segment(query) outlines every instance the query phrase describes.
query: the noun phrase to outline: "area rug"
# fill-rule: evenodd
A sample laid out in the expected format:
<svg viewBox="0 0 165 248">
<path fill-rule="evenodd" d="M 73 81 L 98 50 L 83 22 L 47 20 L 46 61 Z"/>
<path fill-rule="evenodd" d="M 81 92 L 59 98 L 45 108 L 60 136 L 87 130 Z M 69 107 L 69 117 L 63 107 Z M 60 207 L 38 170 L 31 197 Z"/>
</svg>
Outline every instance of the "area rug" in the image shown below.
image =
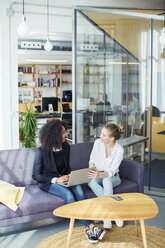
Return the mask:
<svg viewBox="0 0 165 248">
<path fill-rule="evenodd" d="M 113 225 L 112 229 L 107 231 L 102 241 L 97 242 L 99 243 L 94 244 L 90 244 L 85 234 L 85 227 L 80 227 L 74 228 L 72 234 L 71 239 L 70 248 L 87 248 L 85 247 L 94 248 L 141 248 L 143 247 L 143 243 L 141 233 L 140 226 L 138 227 L 139 231 L 139 236 L 136 236 L 135 227 L 136 226 L 130 225 L 126 225 L 122 228 L 119 228 L 115 225 Z M 147 247 L 150 248 L 164 248 L 165 246 L 165 230 L 154 227 L 145 226 L 147 241 Z M 66 248 L 67 237 L 68 235 L 68 230 L 64 231 L 49 237 L 37 245 L 36 248 Z"/>
<path fill-rule="evenodd" d="M 151 187 L 164 188 L 165 188 L 165 160 L 162 160 L 156 159 L 152 161 L 151 162 Z M 148 185 L 148 164 L 145 164 L 145 176 L 144 183 L 147 187 Z"/>
</svg>

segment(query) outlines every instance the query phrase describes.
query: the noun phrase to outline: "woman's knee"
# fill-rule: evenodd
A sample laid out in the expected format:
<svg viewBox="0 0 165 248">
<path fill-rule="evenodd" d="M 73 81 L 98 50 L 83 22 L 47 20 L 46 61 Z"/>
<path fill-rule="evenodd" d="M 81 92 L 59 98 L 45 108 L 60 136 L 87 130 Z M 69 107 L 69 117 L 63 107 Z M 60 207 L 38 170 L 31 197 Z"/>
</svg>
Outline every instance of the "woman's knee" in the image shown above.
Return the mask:
<svg viewBox="0 0 165 248">
<path fill-rule="evenodd" d="M 113 182 L 112 178 L 108 177 L 107 177 L 103 179 L 103 187 L 105 188 L 109 188 L 110 190 L 113 186 Z"/>
<path fill-rule="evenodd" d="M 71 191 L 72 191 L 76 198 L 76 200 L 84 200 L 85 198 L 83 190 L 81 186 L 80 185 L 76 185 L 76 186 L 71 187 Z"/>
<path fill-rule="evenodd" d="M 68 191 L 64 198 L 66 199 L 63 199 L 67 202 L 65 203 L 72 203 L 76 201 L 74 196 L 72 192 Z"/>
<path fill-rule="evenodd" d="M 103 178 L 103 185 L 104 183 L 108 184 L 112 184 L 113 181 L 111 177 L 107 177 Z"/>
<path fill-rule="evenodd" d="M 90 188 L 94 187 L 96 183 L 97 183 L 95 179 L 91 179 L 88 183 L 88 185 Z"/>
</svg>

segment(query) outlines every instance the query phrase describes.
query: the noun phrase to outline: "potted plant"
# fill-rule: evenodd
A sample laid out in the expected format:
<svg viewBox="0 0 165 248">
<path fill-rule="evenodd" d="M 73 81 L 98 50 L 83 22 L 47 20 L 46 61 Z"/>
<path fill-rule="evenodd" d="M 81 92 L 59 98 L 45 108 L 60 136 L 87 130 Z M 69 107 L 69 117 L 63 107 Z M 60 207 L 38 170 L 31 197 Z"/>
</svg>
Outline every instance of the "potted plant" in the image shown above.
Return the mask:
<svg viewBox="0 0 165 248">
<path fill-rule="evenodd" d="M 24 121 L 22 116 L 20 116 L 19 119 L 19 140 L 22 141 L 24 140 Z"/>
<path fill-rule="evenodd" d="M 19 127 L 20 137 L 22 133 L 22 147 L 27 148 L 32 147 L 36 147 L 36 142 L 37 124 L 37 119 L 35 117 L 35 112 L 34 114 L 32 103 L 28 108 L 28 106 L 25 102 L 25 108 L 26 112 L 22 112 L 20 113 L 21 115 L 19 123 Z"/>
</svg>

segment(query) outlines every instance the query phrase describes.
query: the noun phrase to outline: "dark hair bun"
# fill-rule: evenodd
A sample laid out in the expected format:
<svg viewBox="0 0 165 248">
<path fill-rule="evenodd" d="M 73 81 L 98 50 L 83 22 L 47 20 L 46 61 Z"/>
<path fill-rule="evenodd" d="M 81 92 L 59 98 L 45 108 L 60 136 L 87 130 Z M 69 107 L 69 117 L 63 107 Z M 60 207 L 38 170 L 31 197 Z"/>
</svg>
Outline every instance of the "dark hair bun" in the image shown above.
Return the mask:
<svg viewBox="0 0 165 248">
<path fill-rule="evenodd" d="M 115 140 L 116 140 L 120 139 L 121 135 L 121 131 L 120 126 L 119 128 L 116 124 L 108 123 L 110 124 L 106 124 L 105 126 L 106 130 L 107 128 L 108 130 L 111 134 L 112 138 L 113 136 Z"/>
</svg>

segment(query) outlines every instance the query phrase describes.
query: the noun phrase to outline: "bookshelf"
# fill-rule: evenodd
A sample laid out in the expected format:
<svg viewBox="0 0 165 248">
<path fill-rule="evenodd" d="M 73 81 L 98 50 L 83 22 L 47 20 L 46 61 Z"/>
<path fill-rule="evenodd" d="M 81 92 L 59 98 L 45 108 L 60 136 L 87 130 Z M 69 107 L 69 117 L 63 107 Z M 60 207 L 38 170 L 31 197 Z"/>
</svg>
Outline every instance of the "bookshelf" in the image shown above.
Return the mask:
<svg viewBox="0 0 165 248">
<path fill-rule="evenodd" d="M 18 81 L 19 103 L 19 111 L 23 111 L 23 106 L 25 102 L 30 105 L 36 106 L 41 105 L 41 101 L 42 97 L 59 97 L 59 112 L 61 112 L 61 104 L 63 103 L 62 94 L 63 90 L 72 90 L 72 64 L 18 64 Z M 72 104 L 73 103 L 69 102 L 70 108 L 72 108 Z"/>
</svg>

